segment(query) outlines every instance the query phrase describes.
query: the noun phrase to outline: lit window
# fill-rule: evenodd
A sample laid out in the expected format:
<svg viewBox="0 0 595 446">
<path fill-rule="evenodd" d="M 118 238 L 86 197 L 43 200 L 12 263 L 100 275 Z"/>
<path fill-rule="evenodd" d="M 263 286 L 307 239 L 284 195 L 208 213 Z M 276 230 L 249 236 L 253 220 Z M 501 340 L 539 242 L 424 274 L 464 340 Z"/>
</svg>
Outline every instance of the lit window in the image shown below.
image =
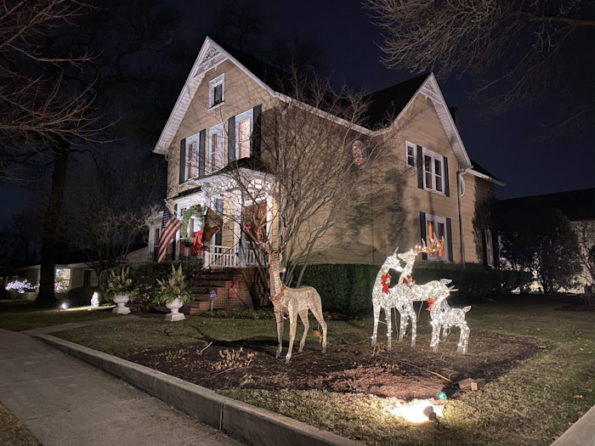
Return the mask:
<svg viewBox="0 0 595 446">
<path fill-rule="evenodd" d="M 423 148 L 423 157 L 424 163 L 423 167 L 424 171 L 424 187 L 426 190 L 430 190 L 438 192 L 444 192 L 444 157 L 425 148 Z"/>
<path fill-rule="evenodd" d="M 416 146 L 412 144 L 407 142 L 406 145 L 406 158 L 407 166 L 410 167 L 415 167 L 416 165 Z"/>
<path fill-rule="evenodd" d="M 235 120 L 236 124 L 236 153 L 237 159 L 246 158 L 250 158 L 250 147 L 253 118 L 253 114 L 252 109 L 236 116 Z"/>
<path fill-rule="evenodd" d="M 209 169 L 208 173 L 212 173 L 218 171 L 224 167 L 224 131 L 223 124 L 220 124 L 211 128 L 209 132 L 210 136 L 209 153 L 209 164 L 208 162 Z"/>
<path fill-rule="evenodd" d="M 446 228 L 446 218 L 443 217 L 426 214 L 426 242 L 432 238 L 434 238 L 440 241 L 444 240 L 439 250 L 434 253 L 428 253 L 428 259 L 433 260 L 447 260 L 448 256 L 447 249 L 449 243 Z"/>
<path fill-rule="evenodd" d="M 209 82 L 209 109 L 223 103 L 224 101 L 224 73 Z"/>
<path fill-rule="evenodd" d="M 71 269 L 67 268 L 56 268 L 55 271 L 54 288 L 56 293 L 63 293 L 67 292 L 70 288 L 71 274 Z"/>
</svg>

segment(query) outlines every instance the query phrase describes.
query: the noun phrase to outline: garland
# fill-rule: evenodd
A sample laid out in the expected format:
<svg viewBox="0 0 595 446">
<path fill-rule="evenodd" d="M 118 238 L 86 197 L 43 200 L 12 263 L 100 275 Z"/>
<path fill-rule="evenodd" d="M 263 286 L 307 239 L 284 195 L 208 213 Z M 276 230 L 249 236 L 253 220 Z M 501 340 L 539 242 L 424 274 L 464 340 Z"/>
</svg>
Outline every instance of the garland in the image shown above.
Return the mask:
<svg viewBox="0 0 595 446">
<path fill-rule="evenodd" d="M 188 246 L 193 245 L 195 237 L 192 235 L 188 237 L 188 227 L 191 217 L 198 217 L 202 221 L 205 219 L 202 213 L 201 208 L 198 204 L 185 210 L 182 219 L 182 225 L 180 234 L 182 235 L 181 240 L 184 244 Z"/>
</svg>

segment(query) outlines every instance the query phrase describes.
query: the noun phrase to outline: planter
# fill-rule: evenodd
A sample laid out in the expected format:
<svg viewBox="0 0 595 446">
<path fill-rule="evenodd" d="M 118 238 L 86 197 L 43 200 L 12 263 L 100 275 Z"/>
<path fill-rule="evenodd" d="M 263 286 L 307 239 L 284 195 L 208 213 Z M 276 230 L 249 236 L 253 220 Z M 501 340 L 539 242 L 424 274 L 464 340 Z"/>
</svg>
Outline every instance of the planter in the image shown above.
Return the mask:
<svg viewBox="0 0 595 446">
<path fill-rule="evenodd" d="M 179 309 L 183 306 L 183 304 L 178 297 L 171 302 L 167 302 L 165 305 L 169 310 L 170 308 L 170 313 L 166 314 L 165 321 L 169 321 L 173 322 L 178 321 L 186 319 L 183 313 L 179 313 Z"/>
<path fill-rule="evenodd" d="M 118 295 L 113 298 L 113 302 L 116 303 L 117 307 L 113 309 L 113 313 L 124 315 L 131 313 L 130 312 L 130 308 L 126 307 L 126 303 L 128 303 L 129 299 L 129 295 Z"/>
</svg>

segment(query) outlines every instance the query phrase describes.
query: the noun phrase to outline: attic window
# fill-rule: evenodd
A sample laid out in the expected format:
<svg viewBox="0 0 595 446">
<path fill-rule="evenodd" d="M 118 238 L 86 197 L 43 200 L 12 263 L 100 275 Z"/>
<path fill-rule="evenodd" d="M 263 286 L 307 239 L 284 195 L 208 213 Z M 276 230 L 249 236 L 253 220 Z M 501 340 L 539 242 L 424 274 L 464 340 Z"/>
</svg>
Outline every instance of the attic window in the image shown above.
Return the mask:
<svg viewBox="0 0 595 446">
<path fill-rule="evenodd" d="M 224 103 L 224 74 L 220 75 L 209 82 L 209 108 L 212 108 Z"/>
<path fill-rule="evenodd" d="M 414 144 L 407 142 L 406 145 L 406 157 L 407 167 L 415 167 L 416 165 L 416 147 Z"/>
</svg>

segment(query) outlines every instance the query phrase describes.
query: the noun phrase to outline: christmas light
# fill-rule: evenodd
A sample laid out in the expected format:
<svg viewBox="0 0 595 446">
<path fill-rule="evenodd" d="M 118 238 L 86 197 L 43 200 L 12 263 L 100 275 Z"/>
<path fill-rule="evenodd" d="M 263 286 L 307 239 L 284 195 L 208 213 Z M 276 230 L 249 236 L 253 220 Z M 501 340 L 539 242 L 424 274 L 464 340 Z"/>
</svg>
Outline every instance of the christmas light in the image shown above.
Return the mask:
<svg viewBox="0 0 595 446">
<path fill-rule="evenodd" d="M 429 300 L 430 305 L 428 309 L 430 312 L 432 331 L 432 336 L 430 346 L 434 352 L 438 352 L 438 346 L 440 339 L 440 334 L 444 338 L 448 335 L 451 327 L 458 327 L 460 330 L 460 335 L 457 347 L 457 352 L 465 354 L 467 353 L 468 342 L 470 331 L 465 319 L 465 315 L 471 309 L 471 305 L 461 309 L 459 308 L 451 308 L 446 300 L 447 295 L 441 295 L 434 299 Z"/>
<path fill-rule="evenodd" d="M 413 400 L 408 403 L 397 403 L 395 407 L 389 411 L 395 416 L 404 419 L 410 423 L 423 423 L 431 420 L 438 421 L 438 417 L 443 417 L 443 407 L 438 403 L 425 399 L 423 400 Z M 428 410 L 429 407 L 432 411 Z"/>
<path fill-rule="evenodd" d="M 5 286 L 5 290 L 9 291 L 13 290 L 20 294 L 24 294 L 25 292 L 34 291 L 38 288 L 38 285 L 34 285 L 30 284 L 27 280 L 21 281 L 15 280 L 10 282 Z"/>
</svg>

